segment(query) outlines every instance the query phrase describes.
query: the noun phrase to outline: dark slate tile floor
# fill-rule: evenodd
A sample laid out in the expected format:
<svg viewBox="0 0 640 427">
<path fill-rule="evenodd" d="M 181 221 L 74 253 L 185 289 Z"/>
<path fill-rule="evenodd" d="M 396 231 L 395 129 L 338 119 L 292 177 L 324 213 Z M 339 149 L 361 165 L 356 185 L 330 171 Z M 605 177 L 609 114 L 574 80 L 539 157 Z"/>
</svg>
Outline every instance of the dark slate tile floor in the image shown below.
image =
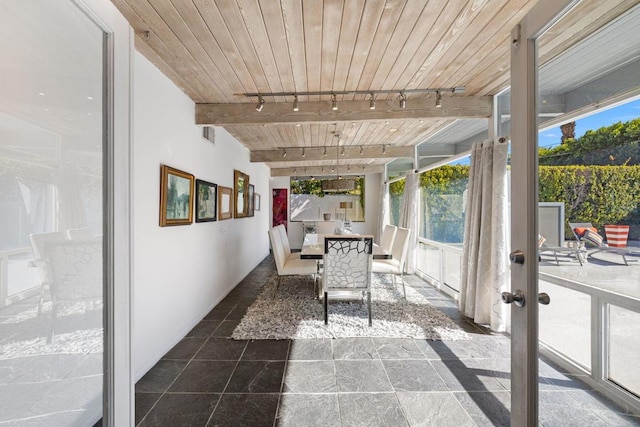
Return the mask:
<svg viewBox="0 0 640 427">
<path fill-rule="evenodd" d="M 245 312 L 275 269 L 272 258 L 268 257 L 146 374 L 136 385 L 136 423 L 140 426 L 333 426 L 508 426 L 510 413 L 510 341 L 501 334 L 490 334 L 469 323 L 459 315 L 454 301 L 415 276 L 406 277 L 407 283 L 429 298 L 430 302 L 444 311 L 473 337 L 468 341 L 436 341 L 376 338 L 236 341 L 228 339 Z M 605 426 L 640 425 L 640 420 L 605 399 L 573 376 L 567 375 L 541 360 L 540 395 L 540 426 Z"/>
</svg>

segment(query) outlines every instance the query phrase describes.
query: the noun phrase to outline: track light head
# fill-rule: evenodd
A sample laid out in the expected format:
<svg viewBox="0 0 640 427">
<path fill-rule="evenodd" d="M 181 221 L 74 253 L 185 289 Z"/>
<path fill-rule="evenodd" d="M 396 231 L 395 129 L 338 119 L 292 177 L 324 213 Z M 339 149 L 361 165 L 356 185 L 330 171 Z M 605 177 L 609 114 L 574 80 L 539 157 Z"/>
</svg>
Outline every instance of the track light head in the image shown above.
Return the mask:
<svg viewBox="0 0 640 427">
<path fill-rule="evenodd" d="M 298 95 L 294 95 L 293 111 L 299 111 L 299 108 Z"/>
<path fill-rule="evenodd" d="M 332 93 L 331 98 L 332 110 L 336 111 L 338 108 L 337 104 L 336 95 Z"/>
<path fill-rule="evenodd" d="M 441 108 L 442 104 L 441 105 L 442 96 L 440 92 L 441 91 L 436 91 L 436 100 L 435 107 L 437 108 Z"/>
<path fill-rule="evenodd" d="M 400 98 L 399 105 L 401 109 L 405 109 L 406 107 L 406 94 L 403 92 L 400 93 Z"/>
<path fill-rule="evenodd" d="M 370 100 L 369 107 L 372 111 L 373 110 L 376 108 L 376 103 L 373 92 L 370 95 Z"/>
<path fill-rule="evenodd" d="M 302 151 L 302 156 L 303 158 L 307 156 L 306 155 L 305 148 L 303 148 Z"/>
<path fill-rule="evenodd" d="M 327 155 L 327 148 L 325 145 L 323 155 L 325 158 Z"/>
<path fill-rule="evenodd" d="M 386 145 L 383 145 L 382 148 L 382 154 L 385 155 L 386 153 Z"/>
<path fill-rule="evenodd" d="M 255 108 L 257 112 L 261 112 L 264 106 L 265 102 L 261 95 L 258 98 L 258 102 Z"/>
<path fill-rule="evenodd" d="M 286 149 L 283 149 L 282 157 L 285 158 L 287 155 Z"/>
<path fill-rule="evenodd" d="M 344 145 L 341 150 L 341 155 L 344 156 L 345 154 L 345 150 Z"/>
<path fill-rule="evenodd" d="M 364 151 L 364 150 L 363 146 L 360 146 L 360 150 L 359 154 L 362 155 L 363 155 Z"/>
</svg>

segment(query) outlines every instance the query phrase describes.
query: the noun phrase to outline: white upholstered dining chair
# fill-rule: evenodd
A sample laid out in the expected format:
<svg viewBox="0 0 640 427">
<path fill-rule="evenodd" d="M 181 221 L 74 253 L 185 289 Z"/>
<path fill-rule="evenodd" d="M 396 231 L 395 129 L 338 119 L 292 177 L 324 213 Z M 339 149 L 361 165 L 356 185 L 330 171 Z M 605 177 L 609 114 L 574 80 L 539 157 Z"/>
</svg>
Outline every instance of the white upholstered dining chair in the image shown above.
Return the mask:
<svg viewBox="0 0 640 427">
<path fill-rule="evenodd" d="M 397 227 L 397 229 L 391 250 L 392 259 L 382 259 L 373 261 L 372 269 L 374 273 L 389 274 L 393 275 L 393 283 L 396 287 L 396 276 L 400 276 L 403 288 L 403 293 L 406 300 L 406 291 L 404 281 L 404 268 L 409 244 L 410 230 L 406 228 Z"/>
<path fill-rule="evenodd" d="M 322 284 L 324 296 L 324 317 L 325 325 L 328 324 L 328 302 L 329 294 L 335 292 L 346 293 L 344 292 L 355 293 L 361 297 L 363 293 L 367 293 L 368 319 L 368 325 L 372 325 L 371 308 L 371 274 L 373 237 L 343 237 L 331 236 L 325 238 L 323 260 L 324 264 Z"/>
<path fill-rule="evenodd" d="M 278 275 L 278 281 L 276 285 L 276 291 L 285 276 L 310 275 L 315 277 L 317 270 L 317 265 L 315 260 L 300 259 L 299 254 L 293 254 L 288 249 L 289 255 L 287 255 L 288 241 L 285 245 L 281 232 L 277 227 L 273 227 L 268 231 Z"/>
<path fill-rule="evenodd" d="M 391 252 L 392 247 L 395 236 L 397 232 L 397 227 L 393 225 L 387 224 L 384 228 L 380 240 L 380 247 L 386 251 Z"/>
</svg>

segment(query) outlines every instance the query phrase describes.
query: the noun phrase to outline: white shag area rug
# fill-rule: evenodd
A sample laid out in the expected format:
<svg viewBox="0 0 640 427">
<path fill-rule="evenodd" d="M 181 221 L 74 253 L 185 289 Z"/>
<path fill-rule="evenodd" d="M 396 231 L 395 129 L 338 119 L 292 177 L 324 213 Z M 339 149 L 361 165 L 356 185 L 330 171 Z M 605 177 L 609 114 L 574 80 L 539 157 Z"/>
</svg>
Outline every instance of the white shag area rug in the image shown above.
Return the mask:
<svg viewBox="0 0 640 427">
<path fill-rule="evenodd" d="M 388 276 L 374 274 L 372 282 L 372 326 L 368 326 L 368 314 L 366 301 L 336 301 L 329 298 L 329 325 L 324 325 L 324 310 L 322 300 L 314 299 L 313 290 L 313 280 L 305 277 L 287 277 L 276 292 L 277 275 L 271 278 L 232 334 L 232 338 L 237 340 L 334 338 L 365 337 L 409 338 L 439 340 L 463 340 L 469 338 L 467 334 L 445 314 L 430 304 L 427 299 L 410 287 L 406 287 L 406 301 L 403 297 L 401 284 L 395 290 Z"/>
</svg>

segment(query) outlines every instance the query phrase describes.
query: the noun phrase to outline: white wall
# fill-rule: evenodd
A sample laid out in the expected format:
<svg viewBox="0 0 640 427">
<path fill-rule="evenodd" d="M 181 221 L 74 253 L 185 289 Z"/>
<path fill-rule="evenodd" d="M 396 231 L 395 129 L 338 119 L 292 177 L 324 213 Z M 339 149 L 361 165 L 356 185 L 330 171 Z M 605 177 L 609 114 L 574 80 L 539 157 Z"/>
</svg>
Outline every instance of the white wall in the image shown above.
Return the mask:
<svg viewBox="0 0 640 427">
<path fill-rule="evenodd" d="M 269 194 L 269 169 L 262 164 L 249 162 L 249 151 L 221 128 L 216 128 L 216 142 L 212 143 L 202 138 L 202 129 L 194 125 L 195 117 L 195 104 L 143 56 L 136 51 L 134 59 L 133 173 L 133 276 L 134 298 L 134 368 L 138 379 L 150 368 L 194 326 L 268 254 Z M 248 174 L 256 192 L 263 197 L 261 211 L 256 211 L 254 217 L 167 227 L 159 227 L 159 184 L 161 163 L 192 174 L 197 178 L 232 188 L 234 168 Z"/>
<path fill-rule="evenodd" d="M 352 222 L 353 233 L 362 234 L 370 234 L 377 237 L 378 221 L 378 200 L 380 189 L 381 174 L 375 173 L 365 175 L 365 222 Z M 301 248 L 302 242 L 302 222 L 291 222 L 290 217 L 290 211 L 288 208 L 288 235 L 291 248 L 296 249 Z M 270 189 L 283 188 L 287 188 L 290 199 L 290 177 L 272 177 L 270 184 Z M 272 207 L 272 194 L 270 190 L 266 207 L 269 211 L 269 225 L 272 225 L 271 205 Z"/>
</svg>

